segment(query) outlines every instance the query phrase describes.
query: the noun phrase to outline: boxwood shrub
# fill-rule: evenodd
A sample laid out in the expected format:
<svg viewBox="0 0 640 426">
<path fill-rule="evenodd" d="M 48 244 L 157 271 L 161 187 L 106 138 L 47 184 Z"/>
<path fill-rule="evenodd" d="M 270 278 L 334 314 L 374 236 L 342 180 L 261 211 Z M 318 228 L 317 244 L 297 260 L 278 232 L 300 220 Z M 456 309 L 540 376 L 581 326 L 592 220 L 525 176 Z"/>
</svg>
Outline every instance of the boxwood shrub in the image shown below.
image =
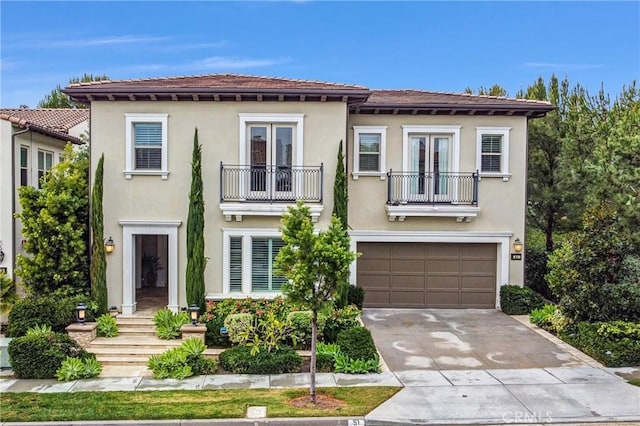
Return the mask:
<svg viewBox="0 0 640 426">
<path fill-rule="evenodd" d="M 515 285 L 505 285 L 500 288 L 500 294 L 501 308 L 504 313 L 511 315 L 521 315 L 528 314 L 535 309 L 542 308 L 545 304 L 545 300 L 541 295 L 529 288 Z"/>
<path fill-rule="evenodd" d="M 344 330 L 338 334 L 337 343 L 340 348 L 342 353 L 355 360 L 359 359 L 365 361 L 376 359 L 377 355 L 377 351 L 370 331 L 362 326 L 358 326 Z"/>
<path fill-rule="evenodd" d="M 251 348 L 245 345 L 239 345 L 223 351 L 219 356 L 220 365 L 226 370 L 238 374 L 279 374 L 284 373 L 299 372 L 303 361 L 301 357 L 290 347 L 283 346 L 270 352 L 262 350 L 255 355 L 251 355 Z"/>
<path fill-rule="evenodd" d="M 61 366 L 67 357 L 75 357 L 83 359 L 94 356 L 87 352 L 70 337 L 66 334 L 53 332 L 46 335 L 37 335 L 23 336 L 12 339 L 9 344 L 8 349 L 12 368 L 16 378 L 23 379 L 47 379 L 56 377 L 56 372 Z"/>
<path fill-rule="evenodd" d="M 354 305 L 361 310 L 363 306 L 365 295 L 365 291 L 363 287 L 355 286 L 349 286 L 347 297 L 349 305 Z"/>
<path fill-rule="evenodd" d="M 41 296 L 33 296 L 17 301 L 14 305 L 9 315 L 8 320 L 7 337 L 16 337 L 25 335 L 27 330 L 37 325 L 48 325 L 56 332 L 64 332 L 66 327 L 76 320 L 76 306 L 81 301 L 86 302 L 88 299 L 82 296 L 64 297 L 53 295 Z"/>
<path fill-rule="evenodd" d="M 296 311 L 288 314 L 287 321 L 288 326 L 292 328 L 291 335 L 295 337 L 295 342 L 294 347 L 297 349 L 306 349 L 310 348 L 312 337 L 312 311 Z M 317 326 L 318 340 L 322 340 L 326 321 L 326 316 L 322 314 L 318 314 Z M 291 342 L 293 345 L 293 338 Z"/>
</svg>

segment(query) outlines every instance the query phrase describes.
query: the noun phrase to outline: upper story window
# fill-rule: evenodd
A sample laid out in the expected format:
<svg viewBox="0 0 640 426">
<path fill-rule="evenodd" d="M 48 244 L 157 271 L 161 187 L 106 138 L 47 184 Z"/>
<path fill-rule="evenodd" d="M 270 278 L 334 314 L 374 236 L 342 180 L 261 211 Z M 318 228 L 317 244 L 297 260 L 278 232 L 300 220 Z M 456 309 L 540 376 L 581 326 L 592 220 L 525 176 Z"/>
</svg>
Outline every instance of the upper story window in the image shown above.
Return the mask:
<svg viewBox="0 0 640 426">
<path fill-rule="evenodd" d="M 504 181 L 508 181 L 510 177 L 509 168 L 509 141 L 510 127 L 477 127 L 477 144 L 476 148 L 477 162 L 477 168 L 480 173 L 480 177 L 502 177 Z"/>
<path fill-rule="evenodd" d="M 386 126 L 354 126 L 354 149 L 353 178 L 357 180 L 359 176 L 378 176 L 383 180 L 385 177 L 386 138 Z"/>
<path fill-rule="evenodd" d="M 26 146 L 20 146 L 20 186 L 25 186 L 29 185 L 29 148 Z"/>
<path fill-rule="evenodd" d="M 42 181 L 45 176 L 47 171 L 51 169 L 53 165 L 53 160 L 54 156 L 53 152 L 41 150 L 38 150 L 37 154 L 38 170 L 38 188 L 41 188 Z M 22 156 L 22 149 L 21 154 Z"/>
<path fill-rule="evenodd" d="M 126 154 L 125 177 L 130 180 L 133 175 L 159 175 L 163 179 L 167 179 L 169 173 L 168 168 L 168 148 L 167 143 L 168 137 L 167 132 L 168 114 L 125 114 L 126 120 Z"/>
</svg>

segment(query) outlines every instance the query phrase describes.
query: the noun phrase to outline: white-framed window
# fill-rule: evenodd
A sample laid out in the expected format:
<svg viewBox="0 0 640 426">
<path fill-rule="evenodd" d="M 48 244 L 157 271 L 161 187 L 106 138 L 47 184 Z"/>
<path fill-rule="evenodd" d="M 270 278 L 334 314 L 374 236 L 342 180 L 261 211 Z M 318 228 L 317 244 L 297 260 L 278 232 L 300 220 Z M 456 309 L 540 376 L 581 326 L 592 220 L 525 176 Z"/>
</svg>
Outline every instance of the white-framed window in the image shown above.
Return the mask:
<svg viewBox="0 0 640 426">
<path fill-rule="evenodd" d="M 354 126 L 354 141 L 353 168 L 352 177 L 357 180 L 361 176 L 378 176 L 384 180 L 386 176 L 385 166 L 386 154 L 386 136 L 387 126 Z"/>
<path fill-rule="evenodd" d="M 125 114 L 126 120 L 126 162 L 124 174 L 127 179 L 131 179 L 133 175 L 158 175 L 166 180 L 169 174 L 168 165 L 168 136 L 167 132 L 168 122 L 168 114 Z"/>
<path fill-rule="evenodd" d="M 29 147 L 22 145 L 20 147 L 20 186 L 25 186 L 29 185 Z"/>
<path fill-rule="evenodd" d="M 282 285 L 286 280 L 275 273 L 275 259 L 280 250 L 284 245 L 279 231 L 274 229 L 231 229 L 223 230 L 223 293 L 270 295 L 280 294 Z"/>
<path fill-rule="evenodd" d="M 508 181 L 510 177 L 509 168 L 509 143 L 510 127 L 477 127 L 476 160 L 476 165 L 481 177 L 501 177 L 504 181 Z"/>
<path fill-rule="evenodd" d="M 40 149 L 37 151 L 38 181 L 38 188 L 41 188 L 42 181 L 46 176 L 46 172 L 51 169 L 53 165 L 54 153 L 49 151 L 41 150 Z"/>
</svg>

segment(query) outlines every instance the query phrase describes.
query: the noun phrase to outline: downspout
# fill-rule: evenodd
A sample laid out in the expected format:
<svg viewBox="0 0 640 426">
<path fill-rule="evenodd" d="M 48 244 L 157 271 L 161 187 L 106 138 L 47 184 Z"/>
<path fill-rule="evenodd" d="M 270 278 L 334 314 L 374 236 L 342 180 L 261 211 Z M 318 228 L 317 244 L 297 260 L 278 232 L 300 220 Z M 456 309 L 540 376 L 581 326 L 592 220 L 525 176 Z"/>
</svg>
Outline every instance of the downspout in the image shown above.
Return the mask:
<svg viewBox="0 0 640 426">
<path fill-rule="evenodd" d="M 17 195 L 16 180 L 16 158 L 15 154 L 16 150 L 16 137 L 20 135 L 31 131 L 28 124 L 25 129 L 21 131 L 12 134 L 11 139 L 12 179 L 12 244 L 11 257 L 12 277 L 15 281 L 16 257 L 17 246 L 16 231 L 16 220 L 15 216 L 16 210 L 16 199 Z"/>
</svg>

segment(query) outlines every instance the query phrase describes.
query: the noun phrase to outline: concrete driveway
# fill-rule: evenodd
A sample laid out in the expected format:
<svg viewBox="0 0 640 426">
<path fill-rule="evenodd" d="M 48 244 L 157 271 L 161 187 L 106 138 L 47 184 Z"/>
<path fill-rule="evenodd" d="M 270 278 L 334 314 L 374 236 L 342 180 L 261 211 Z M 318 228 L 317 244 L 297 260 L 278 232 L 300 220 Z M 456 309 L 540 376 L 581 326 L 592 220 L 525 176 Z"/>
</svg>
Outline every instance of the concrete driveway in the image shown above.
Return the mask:
<svg viewBox="0 0 640 426">
<path fill-rule="evenodd" d="M 565 345 L 554 343 L 513 318 L 499 311 L 486 309 L 365 309 L 362 319 L 367 327 L 372 333 L 376 344 L 389 369 L 393 372 L 424 369 L 437 370 L 505 369 L 571 367 L 586 366 L 585 362 L 571 353 Z"/>
</svg>

